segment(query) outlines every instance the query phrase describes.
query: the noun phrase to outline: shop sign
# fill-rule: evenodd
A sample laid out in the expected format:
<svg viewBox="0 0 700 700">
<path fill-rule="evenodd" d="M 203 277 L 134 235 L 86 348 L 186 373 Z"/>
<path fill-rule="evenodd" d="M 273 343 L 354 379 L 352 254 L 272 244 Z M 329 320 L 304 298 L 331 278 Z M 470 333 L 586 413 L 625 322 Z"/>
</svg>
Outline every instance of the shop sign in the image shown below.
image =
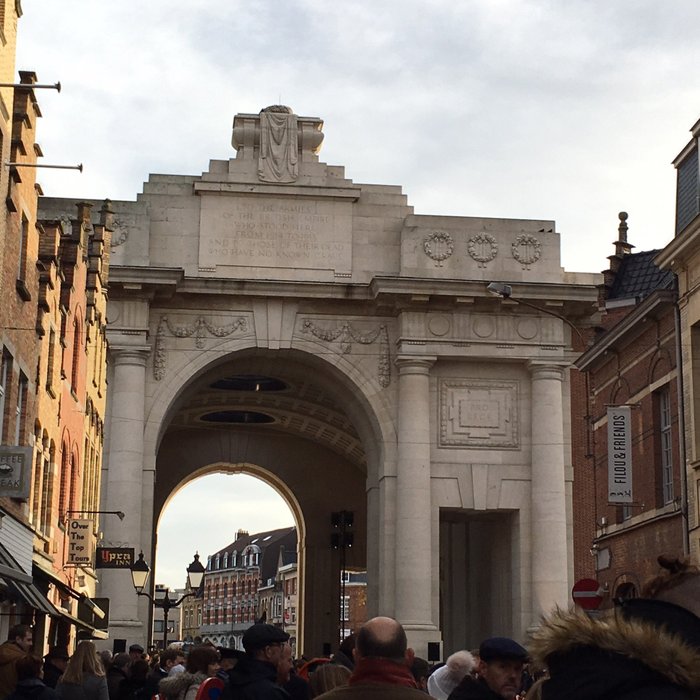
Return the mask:
<svg viewBox="0 0 700 700">
<path fill-rule="evenodd" d="M 85 567 L 94 567 L 94 554 L 95 550 L 94 523 L 92 520 L 84 519 L 69 519 L 67 523 L 68 527 L 68 555 L 66 563 L 69 565 Z"/>
<path fill-rule="evenodd" d="M 95 568 L 112 569 L 130 569 L 134 562 L 134 548 L 97 547 Z"/>
<path fill-rule="evenodd" d="M 608 503 L 628 504 L 633 502 L 632 487 L 631 419 L 631 406 L 619 406 L 607 408 L 608 432 Z"/>
<path fill-rule="evenodd" d="M 0 446 L 0 497 L 8 497 L 23 500 L 28 500 L 30 492 L 30 477 L 32 466 L 33 448 L 29 447 L 9 446 Z"/>
</svg>

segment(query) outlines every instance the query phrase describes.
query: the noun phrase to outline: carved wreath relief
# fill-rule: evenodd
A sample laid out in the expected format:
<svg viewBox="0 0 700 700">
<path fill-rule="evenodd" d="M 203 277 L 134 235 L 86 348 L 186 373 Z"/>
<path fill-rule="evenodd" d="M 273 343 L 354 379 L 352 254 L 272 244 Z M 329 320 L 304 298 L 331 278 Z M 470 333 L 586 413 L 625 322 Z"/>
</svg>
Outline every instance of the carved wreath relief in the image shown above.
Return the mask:
<svg viewBox="0 0 700 700">
<path fill-rule="evenodd" d="M 363 345 L 367 345 L 379 342 L 378 369 L 378 383 L 383 387 L 389 386 L 391 379 L 391 371 L 388 330 L 386 324 L 381 324 L 374 330 L 364 333 L 360 332 L 347 322 L 333 328 L 326 328 L 319 326 L 313 320 L 305 319 L 302 325 L 302 333 L 309 333 L 319 340 L 330 343 L 339 342 L 341 353 L 348 354 L 352 352 L 352 341 Z"/>
<path fill-rule="evenodd" d="M 440 383 L 440 425 L 439 446 L 444 447 L 518 449 L 520 445 L 518 410 L 519 385 L 517 381 L 511 381 L 480 379 L 443 379 Z"/>
<path fill-rule="evenodd" d="M 228 336 L 236 331 L 246 331 L 248 327 L 247 319 L 243 317 L 236 318 L 230 324 L 223 326 L 215 326 L 202 316 L 197 317 L 190 325 L 173 325 L 167 315 L 162 315 L 159 322 L 156 335 L 154 357 L 154 377 L 158 382 L 162 379 L 165 373 L 167 357 L 164 342 L 165 334 L 168 330 L 173 337 L 182 338 L 195 336 L 195 344 L 197 348 L 204 348 L 205 331 L 217 338 Z"/>
<path fill-rule="evenodd" d="M 427 256 L 436 262 L 436 267 L 441 267 L 444 261 L 452 255 L 454 251 L 454 245 L 453 240 L 449 233 L 440 231 L 436 231 L 428 235 L 424 238 L 423 245 L 424 251 Z"/>
<path fill-rule="evenodd" d="M 541 256 L 541 243 L 535 236 L 528 234 L 522 234 L 515 239 L 512 245 L 512 252 L 513 258 L 520 262 L 524 270 L 529 270 L 531 265 L 538 261 Z"/>
<path fill-rule="evenodd" d="M 485 233 L 481 233 L 470 237 L 468 244 L 468 252 L 471 258 L 478 262 L 480 268 L 485 268 L 487 263 L 493 260 L 497 256 L 498 250 L 498 245 L 495 239 L 492 235 Z"/>
</svg>

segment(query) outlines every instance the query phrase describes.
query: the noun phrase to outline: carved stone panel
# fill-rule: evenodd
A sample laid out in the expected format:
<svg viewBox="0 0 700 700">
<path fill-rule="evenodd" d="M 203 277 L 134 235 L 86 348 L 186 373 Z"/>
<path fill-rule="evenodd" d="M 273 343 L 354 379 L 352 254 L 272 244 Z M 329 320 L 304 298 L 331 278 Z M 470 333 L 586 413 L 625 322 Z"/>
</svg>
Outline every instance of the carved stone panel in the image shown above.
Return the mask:
<svg viewBox="0 0 700 700">
<path fill-rule="evenodd" d="M 352 211 L 350 203 L 323 199 L 303 198 L 295 199 L 267 196 L 246 197 L 240 196 L 202 196 L 199 251 L 199 264 L 201 268 L 228 269 L 232 274 L 237 269 L 249 267 L 291 269 L 317 269 L 348 273 L 351 269 L 352 245 Z"/>
<path fill-rule="evenodd" d="M 439 447 L 449 447 L 516 449 L 520 447 L 518 412 L 518 401 L 519 385 L 517 381 L 475 379 L 443 379 L 440 383 L 440 424 Z"/>
</svg>

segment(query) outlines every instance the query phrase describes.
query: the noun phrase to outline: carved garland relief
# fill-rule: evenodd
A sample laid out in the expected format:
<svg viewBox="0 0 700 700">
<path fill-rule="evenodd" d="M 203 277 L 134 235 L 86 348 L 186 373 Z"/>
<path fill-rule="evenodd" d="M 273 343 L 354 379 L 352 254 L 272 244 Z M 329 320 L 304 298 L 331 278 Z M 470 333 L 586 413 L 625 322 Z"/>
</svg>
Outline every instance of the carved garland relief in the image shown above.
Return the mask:
<svg viewBox="0 0 700 700">
<path fill-rule="evenodd" d="M 197 317 L 190 325 L 173 325 L 167 315 L 162 315 L 159 322 L 156 335 L 153 372 L 155 380 L 160 381 L 165 373 L 167 357 L 164 342 L 164 338 L 167 330 L 173 337 L 183 338 L 195 336 L 195 344 L 197 348 L 204 348 L 205 332 L 217 338 L 225 337 L 237 331 L 246 331 L 248 327 L 247 319 L 243 317 L 236 318 L 230 324 L 223 326 L 215 326 L 202 316 Z"/>
<path fill-rule="evenodd" d="M 363 333 L 353 327 L 350 323 L 346 322 L 332 328 L 328 328 L 320 326 L 310 319 L 304 319 L 302 326 L 302 333 L 309 333 L 319 340 L 330 343 L 339 343 L 341 353 L 348 354 L 352 352 L 352 342 L 367 345 L 379 342 L 379 348 L 377 375 L 379 383 L 382 387 L 388 387 L 391 381 L 391 369 L 388 332 L 386 324 L 379 325 L 376 329 Z"/>
<path fill-rule="evenodd" d="M 439 391 L 440 397 L 440 423 L 439 446 L 448 448 L 461 447 L 477 449 L 519 449 L 520 443 L 518 408 L 519 382 L 515 381 L 480 379 L 444 379 L 440 381 Z"/>
</svg>

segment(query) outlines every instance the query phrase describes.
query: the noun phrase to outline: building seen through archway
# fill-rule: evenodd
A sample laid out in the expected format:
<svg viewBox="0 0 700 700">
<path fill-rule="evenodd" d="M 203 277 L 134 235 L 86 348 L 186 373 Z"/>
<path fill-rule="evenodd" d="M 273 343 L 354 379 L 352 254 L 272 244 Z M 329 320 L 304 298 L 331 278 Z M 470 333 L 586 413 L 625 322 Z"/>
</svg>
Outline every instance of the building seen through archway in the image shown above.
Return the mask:
<svg viewBox="0 0 700 700">
<path fill-rule="evenodd" d="M 318 656 L 336 638 L 338 615 L 338 552 L 330 546 L 331 513 L 353 512 L 354 545 L 347 553 L 347 568 L 367 571 L 367 613 L 393 615 L 403 623 L 418 655 L 427 656 L 428 642 L 442 643 L 444 652 L 475 645 L 486 634 L 522 637 L 546 609 L 566 602 L 571 582 L 571 466 L 568 412 L 571 330 L 562 319 L 583 324 L 595 312 L 597 275 L 567 273 L 560 266 L 559 236 L 552 221 L 415 215 L 399 186 L 354 184 L 340 168 L 319 161 L 323 121 L 274 106 L 256 114 L 235 115 L 232 139 L 236 157 L 214 160 L 200 176 L 152 175 L 135 201 L 114 201 L 108 318 L 109 390 L 102 493 L 104 509 L 124 511 L 124 521 L 105 523 L 105 539 L 142 549 L 153 561 L 155 523 L 172 492 L 193 476 L 215 470 L 240 470 L 267 480 L 292 508 L 298 532 L 299 602 L 298 651 Z M 122 572 L 104 571 L 100 594 L 110 598 L 110 636 L 131 641 L 145 641 L 150 610 L 123 581 Z M 43 199 L 43 216 L 59 218 L 74 205 L 69 200 Z M 510 284 L 511 299 L 495 298 L 485 289 L 492 280 Z M 557 313 L 553 315 L 516 303 L 519 299 Z"/>
</svg>

